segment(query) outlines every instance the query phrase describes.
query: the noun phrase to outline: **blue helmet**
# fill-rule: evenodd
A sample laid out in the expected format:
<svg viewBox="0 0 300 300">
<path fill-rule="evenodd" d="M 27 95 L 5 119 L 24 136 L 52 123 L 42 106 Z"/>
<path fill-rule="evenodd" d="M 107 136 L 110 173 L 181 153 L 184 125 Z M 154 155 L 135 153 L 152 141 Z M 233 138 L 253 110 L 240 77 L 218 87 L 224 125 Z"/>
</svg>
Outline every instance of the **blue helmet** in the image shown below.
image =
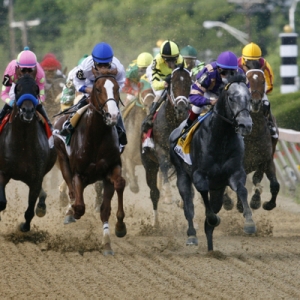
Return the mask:
<svg viewBox="0 0 300 300">
<path fill-rule="evenodd" d="M 218 56 L 217 61 L 217 66 L 218 66 L 224 69 L 237 69 L 238 67 L 238 59 L 236 55 L 233 52 L 229 51 L 225 51 L 227 52 L 223 52 Z"/>
<path fill-rule="evenodd" d="M 112 47 L 109 44 L 102 42 L 94 46 L 92 53 L 93 60 L 97 63 L 111 63 L 114 55 Z"/>
</svg>

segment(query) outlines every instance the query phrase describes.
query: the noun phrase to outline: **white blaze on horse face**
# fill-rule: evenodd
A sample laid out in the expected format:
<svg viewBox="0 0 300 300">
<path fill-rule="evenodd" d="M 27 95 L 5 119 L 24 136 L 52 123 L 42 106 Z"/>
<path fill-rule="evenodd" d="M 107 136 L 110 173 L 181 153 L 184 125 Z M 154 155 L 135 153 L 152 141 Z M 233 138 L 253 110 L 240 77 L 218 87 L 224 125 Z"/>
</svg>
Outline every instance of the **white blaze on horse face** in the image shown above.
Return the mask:
<svg viewBox="0 0 300 300">
<path fill-rule="evenodd" d="M 108 101 L 107 104 L 108 108 L 108 112 L 109 112 L 112 118 L 113 119 L 117 117 L 119 113 L 119 110 L 115 101 Z M 114 95 L 113 90 L 114 85 L 112 81 L 108 80 L 106 80 L 104 86 L 106 90 L 108 100 L 109 99 L 114 99 Z"/>
<path fill-rule="evenodd" d="M 253 77 L 254 80 L 257 80 L 258 79 L 258 75 L 256 74 L 254 74 Z"/>
</svg>

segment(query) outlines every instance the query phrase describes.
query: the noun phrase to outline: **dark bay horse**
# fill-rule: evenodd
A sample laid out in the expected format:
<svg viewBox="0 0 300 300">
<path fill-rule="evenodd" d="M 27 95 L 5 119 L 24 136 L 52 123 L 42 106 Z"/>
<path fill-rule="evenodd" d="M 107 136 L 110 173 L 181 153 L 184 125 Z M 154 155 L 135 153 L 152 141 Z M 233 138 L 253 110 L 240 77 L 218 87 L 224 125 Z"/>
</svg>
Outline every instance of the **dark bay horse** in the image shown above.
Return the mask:
<svg viewBox="0 0 300 300">
<path fill-rule="evenodd" d="M 244 167 L 247 175 L 253 172 L 252 180 L 255 191 L 250 202 L 250 207 L 253 209 L 258 209 L 261 205 L 261 199 L 262 187 L 260 184 L 265 173 L 270 183 L 271 200 L 263 204 L 263 208 L 266 210 L 271 210 L 276 207 L 276 199 L 279 192 L 280 186 L 276 176 L 276 170 L 274 162 L 274 155 L 278 139 L 271 137 L 270 131 L 268 127 L 266 118 L 264 115 L 262 107 L 262 100 L 265 90 L 265 79 L 264 72 L 259 69 L 250 69 L 246 74 L 248 80 L 250 85 L 251 97 L 251 115 L 253 122 L 252 133 L 244 137 L 245 146 Z M 224 208 L 232 208 L 232 201 L 228 194 L 225 194 Z M 238 199 L 237 207 L 240 212 L 243 212 L 243 207 L 240 201 Z M 272 116 L 274 124 L 278 133 L 278 129 L 276 123 L 275 118 Z"/>
<path fill-rule="evenodd" d="M 223 194 L 227 184 L 236 192 L 243 205 L 245 218 L 244 231 L 249 234 L 253 233 L 257 230 L 252 218 L 252 213 L 247 201 L 247 189 L 245 188 L 246 174 L 243 165 L 244 145 L 242 135 L 250 134 L 252 126 L 252 120 L 250 114 L 250 94 L 246 84 L 244 76 L 238 75 L 229 79 L 229 83 L 220 91 L 220 95 L 218 100 L 213 108 L 211 115 L 205 118 L 194 134 L 191 143 L 191 158 L 192 164 L 188 165 L 175 153 L 174 148 L 177 142 L 177 138 L 181 133 L 184 123 L 178 128 L 174 130 L 170 136 L 170 152 L 171 160 L 176 169 L 177 175 L 177 186 L 184 203 L 184 213 L 188 222 L 187 239 L 186 245 L 198 245 L 198 241 L 193 223 L 194 213 L 194 206 L 193 202 L 194 192 L 191 184 L 193 184 L 202 197 L 205 205 L 205 214 L 206 218 L 204 224 L 208 247 L 208 251 L 213 250 L 213 232 L 215 227 L 219 225 L 220 219 L 217 214 L 222 207 L 223 201 Z"/>
<path fill-rule="evenodd" d="M 121 160 L 119 146 L 118 136 L 115 125 L 116 125 L 119 113 L 118 105 L 119 101 L 119 86 L 115 78 L 117 70 L 101 70 L 101 73 L 94 69 L 92 69 L 95 79 L 87 110 L 81 117 L 73 133 L 70 144 L 70 150 L 69 155 L 66 149 L 65 144 L 59 137 L 55 136 L 55 146 L 57 150 L 60 167 L 63 177 L 67 184 L 69 191 L 70 202 L 65 219 L 65 224 L 67 224 L 81 218 L 85 212 L 85 205 L 83 195 L 84 189 L 89 185 L 94 183 L 99 180 L 103 181 L 103 202 L 100 209 L 100 217 L 103 224 L 103 254 L 108 255 L 114 254 L 111 247 L 109 228 L 109 219 L 111 212 L 111 202 L 114 192 L 117 192 L 118 200 L 117 221 L 115 229 L 115 233 L 117 237 L 124 237 L 126 234 L 126 226 L 123 220 L 125 216 L 123 205 L 123 194 L 125 186 L 125 181 L 122 175 Z M 64 115 L 56 122 L 54 127 L 59 130 L 66 118 Z"/>
<path fill-rule="evenodd" d="M 161 171 L 163 179 L 164 203 L 172 203 L 172 194 L 169 179 L 169 170 L 172 169 L 172 165 L 170 161 L 169 148 L 169 137 L 172 130 L 179 126 L 181 122 L 187 118 L 190 106 L 188 98 L 190 92 L 192 80 L 190 72 L 181 65 L 181 66 L 174 69 L 171 75 L 171 83 L 167 95 L 167 99 L 160 107 L 154 120 L 153 131 L 153 138 L 155 146 L 154 151 L 150 153 L 148 152 L 143 153 L 141 148 L 141 157 L 144 168 L 145 168 L 147 185 L 150 189 L 150 197 L 153 204 L 154 216 L 153 226 L 158 226 L 158 221 L 157 208 L 160 195 L 160 191 L 157 185 L 157 179 L 158 171 Z"/>
<path fill-rule="evenodd" d="M 13 108 L 9 121 L 4 127 L 0 137 L 0 211 L 3 211 L 6 207 L 7 202 L 5 192 L 5 188 L 10 179 L 18 180 L 24 182 L 29 188 L 28 207 L 25 213 L 25 222 L 20 226 L 21 231 L 26 232 L 30 230 L 30 223 L 35 214 L 42 218 L 46 213 L 46 203 L 45 205 L 46 194 L 42 188 L 43 178 L 53 167 L 57 157 L 55 147 L 49 148 L 48 139 L 45 133 L 45 126 L 38 116 L 35 109 L 38 102 L 39 89 L 34 79 L 27 74 L 19 79 L 15 87 L 16 103 Z M 39 201 L 34 213 L 35 206 L 39 196 Z"/>
<path fill-rule="evenodd" d="M 123 170 L 124 176 L 129 184 L 130 190 L 134 193 L 139 193 L 139 188 L 137 176 L 135 174 L 135 166 L 142 165 L 141 158 L 139 151 L 140 135 L 140 129 L 142 122 L 145 118 L 148 113 L 149 115 L 150 108 L 155 96 L 152 89 L 147 89 L 140 92 L 139 98 L 125 106 L 122 113 L 127 134 L 128 143 L 122 155 L 123 166 Z"/>
</svg>

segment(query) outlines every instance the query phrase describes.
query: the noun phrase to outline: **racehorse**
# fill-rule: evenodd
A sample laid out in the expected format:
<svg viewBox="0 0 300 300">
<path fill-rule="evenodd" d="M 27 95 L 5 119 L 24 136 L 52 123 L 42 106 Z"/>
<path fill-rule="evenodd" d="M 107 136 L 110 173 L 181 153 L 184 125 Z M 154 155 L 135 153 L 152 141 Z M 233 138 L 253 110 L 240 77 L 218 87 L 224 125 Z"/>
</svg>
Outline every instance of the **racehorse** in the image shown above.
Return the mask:
<svg viewBox="0 0 300 300">
<path fill-rule="evenodd" d="M 252 179 L 255 191 L 251 199 L 250 206 L 253 209 L 258 209 L 261 205 L 261 199 L 262 187 L 260 184 L 265 173 L 270 182 L 270 187 L 271 197 L 270 201 L 263 204 L 263 208 L 266 210 L 271 210 L 276 207 L 276 200 L 280 187 L 276 177 L 276 168 L 273 160 L 278 138 L 271 137 L 266 118 L 264 115 L 262 107 L 262 100 L 265 90 L 265 79 L 264 72 L 260 69 L 251 69 L 247 71 L 246 75 L 250 85 L 251 95 L 251 107 L 252 105 L 251 115 L 253 122 L 252 133 L 244 137 L 245 146 L 244 167 L 247 175 L 254 171 Z M 224 201 L 224 208 L 232 208 L 232 201 L 228 194 L 224 194 L 226 201 Z M 243 212 L 243 207 L 238 199 L 237 207 L 240 212 Z M 278 135 L 278 129 L 275 120 L 273 116 L 273 122 L 276 128 Z"/>
<path fill-rule="evenodd" d="M 50 148 L 48 143 L 48 139 L 45 133 L 45 127 L 48 124 L 43 124 L 36 112 L 37 98 L 39 94 L 39 89 L 35 81 L 31 76 L 26 74 L 19 79 L 15 87 L 16 104 L 13 107 L 8 123 L 5 124 L 0 137 L 0 212 L 6 208 L 7 201 L 5 193 L 5 188 L 10 179 L 18 180 L 23 182 L 29 187 L 28 206 L 25 215 L 25 223 L 21 224 L 20 230 L 26 232 L 30 230 L 30 223 L 35 214 L 42 218 L 46 213 L 46 207 L 45 200 L 47 195 L 42 188 L 43 177 L 51 170 L 56 160 L 57 155 L 54 147 Z M 39 200 L 35 212 L 34 211 L 38 196 Z"/>
<path fill-rule="evenodd" d="M 182 66 L 181 66 L 174 69 L 171 74 L 171 83 L 167 95 L 167 99 L 160 107 L 154 120 L 153 127 L 153 138 L 155 146 L 154 151 L 148 152 L 150 151 L 143 152 L 140 147 L 142 163 L 145 169 L 146 175 L 146 180 L 147 184 L 150 189 L 150 197 L 153 205 L 154 215 L 153 225 L 157 227 L 158 221 L 157 208 L 160 195 L 160 191 L 157 186 L 157 175 L 160 168 L 162 174 L 163 184 L 163 189 L 165 193 L 164 202 L 167 203 L 171 203 L 172 198 L 172 194 L 169 181 L 168 171 L 172 169 L 169 153 L 169 144 L 168 140 L 170 134 L 181 122 L 187 118 L 190 106 L 188 98 L 190 91 L 192 81 L 190 72 Z"/>
<path fill-rule="evenodd" d="M 134 193 L 139 193 L 139 187 L 137 177 L 135 174 L 135 167 L 142 164 L 140 155 L 138 150 L 140 141 L 140 126 L 148 113 L 155 96 L 152 89 L 147 89 L 140 92 L 139 98 L 125 106 L 123 110 L 123 117 L 125 126 L 127 133 L 127 137 L 128 143 L 122 155 L 123 166 L 124 176 L 129 184 L 130 190 Z"/>
<path fill-rule="evenodd" d="M 84 190 L 87 185 L 92 184 L 99 180 L 103 180 L 103 201 L 100 211 L 100 217 L 103 224 L 103 255 L 113 255 L 110 239 L 109 226 L 108 223 L 111 211 L 111 202 L 114 192 L 117 192 L 118 200 L 117 221 L 115 229 L 115 233 L 117 237 L 124 237 L 126 234 L 126 226 L 123 220 L 125 216 L 123 208 L 123 193 L 125 186 L 125 181 L 121 174 L 121 160 L 119 146 L 118 136 L 115 125 L 116 125 L 119 113 L 118 105 L 119 101 L 119 86 L 115 78 L 117 70 L 101 70 L 101 73 L 93 68 L 92 71 L 95 77 L 95 79 L 87 110 L 81 117 L 75 129 L 70 142 L 70 148 L 68 152 L 65 143 L 56 135 L 54 140 L 58 155 L 58 159 L 63 177 L 67 184 L 69 191 L 70 202 L 65 219 L 65 224 L 67 224 L 81 218 L 85 212 L 85 205 L 83 195 Z M 63 116 L 57 120 L 54 127 L 59 130 L 67 117 Z"/>
<path fill-rule="evenodd" d="M 213 251 L 213 232 L 215 227 L 219 225 L 220 219 L 217 214 L 222 207 L 223 201 L 223 194 L 227 184 L 236 192 L 243 205 L 245 218 L 244 231 L 249 234 L 256 232 L 256 227 L 252 218 L 252 213 L 247 201 L 247 189 L 245 188 L 246 174 L 242 164 L 244 151 L 243 136 L 251 133 L 252 121 L 250 114 L 250 93 L 245 82 L 245 77 L 241 75 L 236 75 L 229 79 L 228 84 L 221 90 L 218 100 L 210 113 L 203 121 L 195 132 L 192 138 L 190 154 L 192 165 L 186 163 L 175 153 L 174 148 L 185 124 L 184 122 L 170 134 L 170 154 L 171 160 L 176 169 L 177 175 L 177 186 L 184 203 L 184 213 L 188 223 L 188 228 L 187 232 L 188 238 L 186 242 L 187 245 L 198 245 L 198 241 L 193 223 L 194 213 L 194 206 L 193 202 L 194 192 L 191 184 L 193 184 L 202 197 L 205 205 L 205 214 L 206 218 L 204 223 L 208 247 L 208 251 Z"/>
</svg>

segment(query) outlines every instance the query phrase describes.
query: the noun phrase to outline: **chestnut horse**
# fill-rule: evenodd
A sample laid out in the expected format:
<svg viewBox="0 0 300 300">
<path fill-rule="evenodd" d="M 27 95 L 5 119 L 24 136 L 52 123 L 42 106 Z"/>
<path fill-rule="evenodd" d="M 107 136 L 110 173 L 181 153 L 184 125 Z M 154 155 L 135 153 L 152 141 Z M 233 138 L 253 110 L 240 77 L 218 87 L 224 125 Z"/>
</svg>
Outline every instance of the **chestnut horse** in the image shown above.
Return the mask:
<svg viewBox="0 0 300 300">
<path fill-rule="evenodd" d="M 251 97 L 251 116 L 253 121 L 253 125 L 251 134 L 244 137 L 245 148 L 244 163 L 246 174 L 254 173 L 252 177 L 252 182 L 254 186 L 254 193 L 250 202 L 250 207 L 253 209 L 258 209 L 261 205 L 261 197 L 262 189 L 261 182 L 265 173 L 270 183 L 271 200 L 263 204 L 263 208 L 266 210 L 271 210 L 276 207 L 276 199 L 279 192 L 280 186 L 276 176 L 276 168 L 274 162 L 274 155 L 278 138 L 271 137 L 266 118 L 262 110 L 262 100 L 265 90 L 265 79 L 264 72 L 259 69 L 251 69 L 247 71 L 246 75 L 250 85 Z M 231 209 L 233 205 L 232 201 L 227 192 L 224 196 L 224 209 Z M 237 202 L 237 207 L 240 212 L 243 212 L 243 207 L 239 199 Z M 272 116 L 274 124 L 278 135 L 278 130 L 275 118 Z"/>
<path fill-rule="evenodd" d="M 63 177 L 67 184 L 69 191 L 70 204 L 69 204 L 65 219 L 65 224 L 67 224 L 81 218 L 85 212 L 85 205 L 83 196 L 84 190 L 87 186 L 101 180 L 103 181 L 103 202 L 100 209 L 100 217 L 103 224 L 103 255 L 112 255 L 113 253 L 111 246 L 109 228 L 109 219 L 111 212 L 111 202 L 114 192 L 117 192 L 118 200 L 117 221 L 115 229 L 115 233 L 117 237 L 124 237 L 126 234 L 126 226 L 123 220 L 125 216 L 123 205 L 123 194 L 125 186 L 125 181 L 122 175 L 121 161 L 118 137 L 116 126 L 119 113 L 118 105 L 120 100 L 119 91 L 119 86 L 115 78 L 117 70 L 101 70 L 101 73 L 93 68 L 92 71 L 95 77 L 95 79 L 87 110 L 81 117 L 75 129 L 70 142 L 70 148 L 67 152 L 65 143 L 56 135 L 54 140 L 58 155 L 58 159 Z M 67 117 L 63 116 L 57 120 L 54 127 L 59 130 Z"/>
<path fill-rule="evenodd" d="M 139 151 L 140 135 L 140 129 L 142 122 L 150 111 L 150 107 L 153 101 L 155 96 L 152 89 L 147 89 L 140 92 L 139 98 L 125 106 L 122 113 L 127 134 L 128 143 L 122 155 L 124 176 L 129 184 L 130 190 L 134 193 L 139 193 L 139 187 L 137 177 L 135 174 L 135 167 L 142 164 L 140 155 Z"/>
<path fill-rule="evenodd" d="M 150 152 L 144 152 L 140 148 L 142 161 L 145 171 L 147 184 L 150 189 L 150 196 L 153 206 L 153 210 L 154 216 L 153 225 L 158 226 L 158 219 L 157 208 L 160 195 L 160 191 L 157 185 L 157 177 L 159 168 L 162 174 L 164 197 L 164 203 L 172 203 L 172 194 L 169 179 L 169 170 L 174 169 L 170 161 L 169 148 L 169 135 L 181 122 L 187 118 L 190 106 L 189 100 L 188 99 L 190 92 L 192 81 L 190 72 L 181 65 L 173 70 L 171 76 L 171 83 L 167 95 L 167 99 L 160 107 L 154 120 L 153 129 L 153 138 L 155 146 L 154 151 Z"/>
<path fill-rule="evenodd" d="M 43 177 L 51 170 L 55 163 L 57 157 L 56 152 L 54 147 L 50 148 L 45 130 L 45 123 L 44 125 L 36 112 L 37 98 L 39 94 L 39 89 L 35 81 L 31 76 L 26 74 L 19 79 L 15 87 L 16 104 L 14 106 L 9 121 L 5 124 L 0 136 L 0 211 L 3 211 L 6 207 L 7 202 L 5 192 L 5 188 L 10 179 L 18 180 L 24 182 L 29 188 L 28 207 L 25 213 L 25 222 L 21 225 L 20 230 L 26 232 L 30 230 L 30 223 L 35 214 L 42 218 L 46 213 L 46 207 L 45 200 L 47 195 L 42 188 Z M 38 196 L 39 200 L 35 212 L 34 211 Z"/>
</svg>

